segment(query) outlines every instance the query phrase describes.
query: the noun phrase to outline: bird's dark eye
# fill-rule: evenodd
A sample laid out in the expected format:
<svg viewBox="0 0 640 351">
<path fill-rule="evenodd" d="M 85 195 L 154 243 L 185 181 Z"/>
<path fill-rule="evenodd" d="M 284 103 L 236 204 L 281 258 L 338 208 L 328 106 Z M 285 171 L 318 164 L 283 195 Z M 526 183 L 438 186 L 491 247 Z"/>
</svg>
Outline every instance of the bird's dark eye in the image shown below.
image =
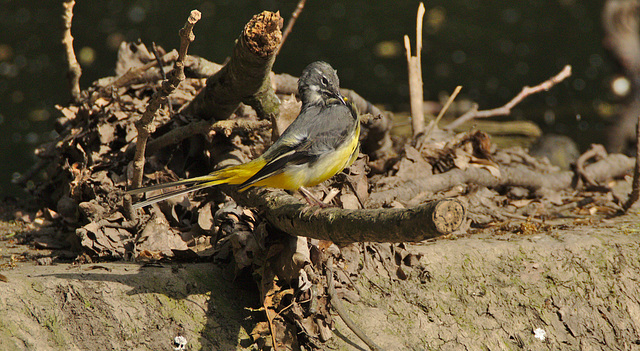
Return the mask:
<svg viewBox="0 0 640 351">
<path fill-rule="evenodd" d="M 328 86 L 329 83 L 326 77 L 323 76 L 321 79 L 321 83 L 326 86 Z"/>
</svg>

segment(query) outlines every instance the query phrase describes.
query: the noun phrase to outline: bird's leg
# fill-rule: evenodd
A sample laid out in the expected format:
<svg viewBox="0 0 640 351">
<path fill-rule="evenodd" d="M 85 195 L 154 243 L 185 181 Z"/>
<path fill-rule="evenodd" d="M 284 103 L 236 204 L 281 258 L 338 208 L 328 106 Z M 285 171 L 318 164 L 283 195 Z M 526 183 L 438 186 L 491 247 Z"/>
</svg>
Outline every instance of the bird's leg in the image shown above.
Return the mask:
<svg viewBox="0 0 640 351">
<path fill-rule="evenodd" d="M 303 196 L 307 202 L 310 206 L 317 206 L 323 208 L 331 207 L 330 206 L 330 205 L 323 202 L 314 196 L 309 190 L 304 187 L 300 186 L 299 191 Z"/>
</svg>

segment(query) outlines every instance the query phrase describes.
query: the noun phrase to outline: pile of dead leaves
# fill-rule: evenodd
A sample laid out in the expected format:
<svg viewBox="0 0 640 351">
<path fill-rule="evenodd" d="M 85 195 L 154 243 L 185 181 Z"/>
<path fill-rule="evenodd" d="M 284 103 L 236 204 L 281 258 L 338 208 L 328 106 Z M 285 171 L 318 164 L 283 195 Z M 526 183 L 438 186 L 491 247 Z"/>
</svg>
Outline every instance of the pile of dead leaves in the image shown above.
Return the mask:
<svg viewBox="0 0 640 351">
<path fill-rule="evenodd" d="M 353 301 L 359 299 L 350 281 L 362 273 L 363 267 L 357 263 L 360 255 L 375 259 L 365 265 L 386 274 L 389 279 L 405 279 L 419 259 L 400 244 L 354 244 L 341 250 L 330 243 L 287 236 L 270 227 L 255 210 L 240 206 L 218 189 L 190 196 L 178 197 L 155 205 L 136 218 L 127 218 L 122 206 L 122 197 L 131 174 L 136 135 L 135 123 L 146 108 L 153 93 L 160 87 L 162 74 L 153 64 L 156 59 L 143 44 L 123 43 L 120 49 L 115 77 L 101 78 L 82 93 L 81 103 L 58 107 L 61 113 L 56 123 L 57 139 L 40 147 L 37 152 L 41 161 L 35 168 L 43 178 L 29 190 L 46 204 L 40 218 L 56 225 L 50 234 L 34 238 L 34 245 L 79 249 L 87 259 L 134 259 L 142 261 L 214 259 L 221 262 L 234 262 L 237 272 L 247 270 L 257 274 L 267 319 L 257 324 L 252 334 L 264 344 L 281 343 L 285 340 L 319 348 L 329 337 L 333 321 L 328 309 L 323 257 L 333 254 L 338 262 L 336 288 L 340 297 Z M 533 233 L 544 225 L 561 225 L 616 211 L 620 202 L 611 179 L 629 174 L 633 161 L 621 155 L 608 155 L 585 166 L 582 171 L 605 188 L 580 188 L 581 175 L 572 171 L 563 171 L 547 162 L 531 157 L 524 149 L 497 150 L 485 133 L 476 131 L 460 134 L 438 131 L 421 145 L 397 144 L 395 149 L 402 156 L 382 162 L 389 167 L 368 176 L 364 158 L 347 178 L 353 182 L 333 201 L 340 207 L 355 209 L 366 207 L 409 207 L 435 199 L 455 196 L 466 204 L 470 219 L 460 233 L 476 228 L 489 228 L 521 234 Z M 260 154 L 270 142 L 269 130 L 258 129 L 224 133 L 203 133 L 147 156 L 144 181 L 149 184 L 206 174 L 216 166 L 219 156 L 233 148 L 246 160 Z M 206 75 L 187 69 L 188 77 L 169 98 L 169 103 L 161 107 L 153 123 L 157 130 L 151 139 L 190 122 L 178 113 L 205 84 Z M 294 117 L 299 106 L 294 98 L 282 94 L 283 113 Z M 244 105 L 236 113 L 236 117 L 256 119 L 253 111 Z M 139 75 L 123 80 L 125 73 L 147 66 Z M 298 258 L 290 262 L 278 262 L 281 256 Z M 333 198 L 339 192 L 327 190 L 327 197 Z M 165 72 L 173 63 L 169 60 L 163 63 Z M 281 255 L 293 249 L 294 255 Z M 160 49 L 160 56 L 170 56 Z"/>
</svg>

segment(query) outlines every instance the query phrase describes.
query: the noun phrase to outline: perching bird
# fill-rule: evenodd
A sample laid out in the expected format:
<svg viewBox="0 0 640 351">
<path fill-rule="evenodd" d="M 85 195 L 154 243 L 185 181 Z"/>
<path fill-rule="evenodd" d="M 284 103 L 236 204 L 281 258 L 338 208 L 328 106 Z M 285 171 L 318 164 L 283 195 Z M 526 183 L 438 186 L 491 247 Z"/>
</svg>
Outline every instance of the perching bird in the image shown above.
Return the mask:
<svg viewBox="0 0 640 351">
<path fill-rule="evenodd" d="M 352 164 L 358 156 L 360 127 L 359 116 L 352 104 L 344 99 L 339 90 L 339 80 L 336 71 L 327 63 L 319 61 L 310 64 L 304 69 L 298 83 L 299 96 L 302 102 L 301 112 L 273 145 L 259 157 L 249 162 L 215 171 L 207 175 L 128 191 L 127 194 L 137 194 L 182 185 L 188 185 L 188 187 L 152 197 L 133 206 L 139 208 L 176 196 L 220 184 L 238 184 L 241 192 L 253 186 L 262 186 L 301 191 L 308 201 L 318 203 L 304 187 L 316 185 L 330 178 Z"/>
</svg>

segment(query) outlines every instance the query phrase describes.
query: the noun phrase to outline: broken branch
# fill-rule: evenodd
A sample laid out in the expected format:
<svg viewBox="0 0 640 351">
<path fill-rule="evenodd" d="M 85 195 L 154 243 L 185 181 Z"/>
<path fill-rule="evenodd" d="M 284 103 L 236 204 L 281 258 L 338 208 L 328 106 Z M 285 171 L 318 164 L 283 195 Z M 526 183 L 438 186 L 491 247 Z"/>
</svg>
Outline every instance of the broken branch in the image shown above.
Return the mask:
<svg viewBox="0 0 640 351">
<path fill-rule="evenodd" d="M 303 236 L 340 243 L 363 242 L 367 241 L 382 242 L 417 242 L 453 232 L 459 227 L 466 217 L 465 208 L 458 200 L 452 199 L 439 200 L 411 208 L 403 209 L 371 209 L 351 210 L 335 208 L 322 209 L 310 208 L 304 203 L 280 190 L 256 189 L 240 192 L 231 187 L 227 187 L 233 198 L 240 203 L 256 207 L 262 211 L 266 219 L 275 227 L 291 235 Z"/>
<path fill-rule="evenodd" d="M 264 11 L 251 19 L 244 28 L 237 41 L 230 59 L 226 65 L 212 76 L 207 79 L 206 87 L 183 109 L 182 114 L 196 116 L 201 118 L 215 121 L 229 118 L 242 102 L 254 108 L 261 119 L 270 119 L 279 113 L 279 101 L 271 85 L 270 74 L 282 36 L 280 29 L 282 25 L 282 19 L 278 13 Z"/>
<path fill-rule="evenodd" d="M 417 12 L 416 35 L 416 55 L 412 57 L 410 41 L 408 35 L 404 35 L 404 41 L 406 52 L 408 68 L 410 95 L 410 99 L 413 135 L 415 137 L 424 132 L 424 111 L 423 106 L 424 102 L 422 73 L 421 68 L 422 35 L 423 19 L 425 11 L 424 5 L 421 1 Z"/>
<path fill-rule="evenodd" d="M 435 120 L 431 122 L 428 130 L 423 134 L 419 136 L 416 141 L 416 149 L 421 150 L 425 144 L 426 141 L 437 126 L 439 122 L 446 112 L 461 90 L 463 86 L 457 86 L 440 111 L 438 115 Z"/>
<path fill-rule="evenodd" d="M 605 158 L 607 156 L 607 152 L 603 146 L 599 144 L 593 144 L 589 150 L 584 153 L 577 159 L 576 164 L 576 171 L 586 185 L 592 187 L 598 187 L 599 185 L 585 170 L 585 164 L 589 159 L 596 158 L 597 160 Z"/>
</svg>

